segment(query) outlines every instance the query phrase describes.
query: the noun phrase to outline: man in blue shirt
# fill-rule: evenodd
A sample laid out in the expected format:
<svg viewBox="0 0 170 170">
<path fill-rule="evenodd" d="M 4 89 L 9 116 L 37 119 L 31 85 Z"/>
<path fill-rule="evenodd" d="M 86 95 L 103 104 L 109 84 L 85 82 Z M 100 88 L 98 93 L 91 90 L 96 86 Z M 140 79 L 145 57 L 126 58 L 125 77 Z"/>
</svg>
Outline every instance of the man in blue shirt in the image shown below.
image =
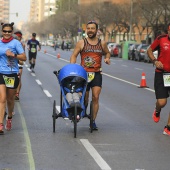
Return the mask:
<svg viewBox="0 0 170 170">
<path fill-rule="evenodd" d="M 38 40 L 36 40 L 36 33 L 32 33 L 32 39 L 31 39 L 27 42 L 27 46 L 29 51 L 29 58 L 30 68 L 32 71 L 33 73 L 34 71 L 34 69 L 36 60 L 37 50 L 37 46 L 39 46 L 38 51 L 42 50 L 41 49 L 41 46 Z"/>
</svg>

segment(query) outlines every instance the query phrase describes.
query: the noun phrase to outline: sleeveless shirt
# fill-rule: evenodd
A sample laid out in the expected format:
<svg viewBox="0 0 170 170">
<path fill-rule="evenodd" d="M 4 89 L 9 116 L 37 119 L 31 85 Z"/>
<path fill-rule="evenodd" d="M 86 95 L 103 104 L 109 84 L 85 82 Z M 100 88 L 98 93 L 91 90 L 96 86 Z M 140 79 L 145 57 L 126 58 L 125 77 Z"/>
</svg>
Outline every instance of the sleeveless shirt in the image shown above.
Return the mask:
<svg viewBox="0 0 170 170">
<path fill-rule="evenodd" d="M 98 39 L 98 43 L 96 45 L 92 45 L 88 43 L 87 39 L 85 37 L 84 42 L 84 46 L 81 52 L 80 51 L 81 59 L 81 66 L 83 66 L 86 71 L 89 72 L 97 72 L 101 71 L 102 59 L 103 49 L 101 43 L 101 39 Z"/>
</svg>

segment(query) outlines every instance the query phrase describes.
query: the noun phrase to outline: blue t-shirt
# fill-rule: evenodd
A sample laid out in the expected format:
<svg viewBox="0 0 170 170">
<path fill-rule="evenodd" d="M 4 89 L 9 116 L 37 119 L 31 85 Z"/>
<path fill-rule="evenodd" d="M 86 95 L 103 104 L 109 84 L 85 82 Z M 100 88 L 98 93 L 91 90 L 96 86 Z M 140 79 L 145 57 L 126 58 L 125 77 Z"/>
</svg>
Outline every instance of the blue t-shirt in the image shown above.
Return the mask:
<svg viewBox="0 0 170 170">
<path fill-rule="evenodd" d="M 14 39 L 7 43 L 3 43 L 0 39 L 0 73 L 5 74 L 9 74 L 18 73 L 19 71 L 18 63 L 18 59 L 17 58 L 9 57 L 6 55 L 6 51 L 9 50 L 15 54 L 20 54 L 24 53 L 24 50 L 22 45 L 18 40 Z"/>
<path fill-rule="evenodd" d="M 28 52 L 35 53 L 37 52 L 37 46 L 39 45 L 39 41 L 35 39 L 34 41 L 34 39 L 30 39 L 27 43 L 28 46 L 29 44 L 30 51 Z"/>
</svg>

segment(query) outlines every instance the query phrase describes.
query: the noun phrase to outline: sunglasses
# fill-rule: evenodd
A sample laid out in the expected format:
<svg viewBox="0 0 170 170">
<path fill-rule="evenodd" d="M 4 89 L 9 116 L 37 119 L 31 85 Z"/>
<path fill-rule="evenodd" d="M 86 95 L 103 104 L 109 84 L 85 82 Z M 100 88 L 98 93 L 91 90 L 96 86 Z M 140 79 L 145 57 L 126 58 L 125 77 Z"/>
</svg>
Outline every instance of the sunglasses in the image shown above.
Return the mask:
<svg viewBox="0 0 170 170">
<path fill-rule="evenodd" d="M 8 30 L 1 30 L 5 33 L 12 33 L 12 30 L 6 31 Z"/>
</svg>

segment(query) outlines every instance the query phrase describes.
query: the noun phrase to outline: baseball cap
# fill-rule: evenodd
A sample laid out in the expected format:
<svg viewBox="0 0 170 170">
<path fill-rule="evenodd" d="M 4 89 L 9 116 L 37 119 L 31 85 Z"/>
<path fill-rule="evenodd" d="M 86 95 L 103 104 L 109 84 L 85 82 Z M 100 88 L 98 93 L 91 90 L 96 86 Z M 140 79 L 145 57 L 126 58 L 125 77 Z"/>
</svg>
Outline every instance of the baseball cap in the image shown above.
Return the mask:
<svg viewBox="0 0 170 170">
<path fill-rule="evenodd" d="M 36 37 L 36 33 L 32 33 L 32 36 L 35 37 Z"/>
</svg>

